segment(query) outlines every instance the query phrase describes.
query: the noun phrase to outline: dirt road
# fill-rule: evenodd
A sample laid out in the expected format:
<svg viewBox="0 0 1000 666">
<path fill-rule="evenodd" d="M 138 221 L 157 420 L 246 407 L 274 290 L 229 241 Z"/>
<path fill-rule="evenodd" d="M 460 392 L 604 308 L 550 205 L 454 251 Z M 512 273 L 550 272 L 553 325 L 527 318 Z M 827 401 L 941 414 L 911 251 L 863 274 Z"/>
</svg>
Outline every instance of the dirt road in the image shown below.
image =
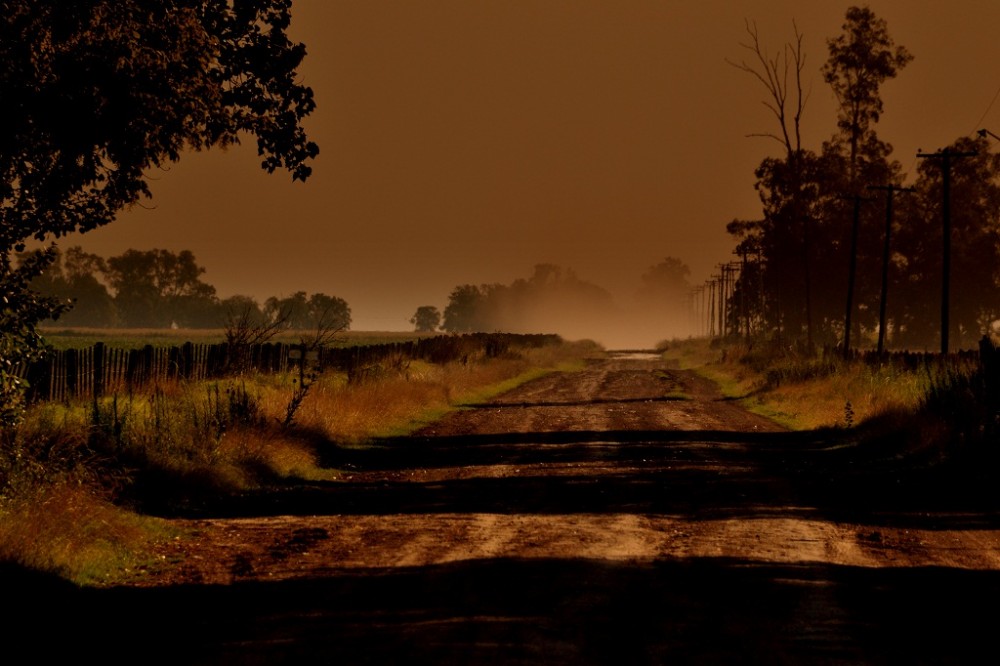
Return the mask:
<svg viewBox="0 0 1000 666">
<path fill-rule="evenodd" d="M 938 489 L 920 471 L 901 473 L 890 446 L 873 453 L 831 433 L 789 433 L 721 398 L 711 384 L 691 373 L 672 369 L 652 355 L 619 355 L 576 373 L 551 375 L 473 409 L 458 412 L 411 438 L 380 442 L 375 448 L 331 451 L 327 464 L 346 471 L 339 483 L 290 488 L 212 506 L 210 515 L 180 520 L 197 535 L 165 547 L 163 570 L 138 572 L 132 586 L 71 592 L 52 586 L 77 640 L 105 626 L 103 647 L 119 657 L 153 641 L 164 660 L 204 663 L 660 664 L 665 663 L 979 663 L 981 650 L 992 650 L 1000 613 L 1000 518 L 980 494 Z"/>
</svg>

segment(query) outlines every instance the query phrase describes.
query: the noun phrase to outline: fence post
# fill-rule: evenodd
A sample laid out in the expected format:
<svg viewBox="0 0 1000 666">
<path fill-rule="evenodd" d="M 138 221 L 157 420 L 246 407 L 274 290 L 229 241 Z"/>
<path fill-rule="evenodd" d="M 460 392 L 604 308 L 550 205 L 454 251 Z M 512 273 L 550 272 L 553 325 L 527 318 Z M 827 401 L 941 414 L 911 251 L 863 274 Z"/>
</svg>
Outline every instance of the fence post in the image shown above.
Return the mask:
<svg viewBox="0 0 1000 666">
<path fill-rule="evenodd" d="M 980 364 L 983 371 L 988 413 L 987 435 L 995 434 L 1000 427 L 1000 352 L 987 333 L 979 342 L 980 358 Z"/>
<path fill-rule="evenodd" d="M 100 397 L 104 394 L 105 374 L 105 346 L 103 342 L 97 342 L 93 347 L 92 353 L 93 365 L 93 394 L 96 399 Z"/>
<path fill-rule="evenodd" d="M 75 349 L 67 349 L 64 356 L 66 377 L 66 392 L 65 399 L 68 400 L 77 396 L 78 390 L 79 351 Z"/>
</svg>

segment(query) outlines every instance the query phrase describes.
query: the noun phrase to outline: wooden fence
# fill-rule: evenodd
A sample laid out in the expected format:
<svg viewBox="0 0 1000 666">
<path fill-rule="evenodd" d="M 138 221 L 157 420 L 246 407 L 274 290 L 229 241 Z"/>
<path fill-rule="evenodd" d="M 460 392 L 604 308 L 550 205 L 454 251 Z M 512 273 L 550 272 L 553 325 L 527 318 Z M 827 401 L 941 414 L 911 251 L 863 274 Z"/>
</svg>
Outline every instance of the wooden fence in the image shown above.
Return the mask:
<svg viewBox="0 0 1000 666">
<path fill-rule="evenodd" d="M 334 369 L 346 372 L 350 378 L 360 377 L 375 367 L 390 361 L 423 360 L 435 363 L 467 360 L 476 356 L 496 357 L 516 348 L 537 347 L 558 342 L 560 337 L 553 335 L 489 334 L 441 335 L 404 342 L 348 347 L 323 347 L 316 349 L 281 343 L 240 346 L 224 344 L 197 344 L 189 342 L 179 346 L 165 347 L 146 346 L 139 349 L 120 349 L 98 343 L 88 348 L 54 351 L 22 371 L 29 384 L 28 401 L 62 401 L 74 398 L 90 398 L 165 380 L 205 380 L 249 372 L 280 373 L 299 367 L 303 363 L 323 369 Z"/>
</svg>

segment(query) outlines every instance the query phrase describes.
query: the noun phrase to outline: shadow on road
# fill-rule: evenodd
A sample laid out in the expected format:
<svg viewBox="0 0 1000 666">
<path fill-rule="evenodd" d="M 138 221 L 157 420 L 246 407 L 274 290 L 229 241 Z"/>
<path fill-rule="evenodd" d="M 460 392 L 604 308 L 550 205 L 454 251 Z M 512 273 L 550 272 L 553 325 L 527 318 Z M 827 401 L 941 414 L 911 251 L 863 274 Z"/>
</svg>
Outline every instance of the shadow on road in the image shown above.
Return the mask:
<svg viewBox="0 0 1000 666">
<path fill-rule="evenodd" d="M 948 468 L 908 465 L 891 455 L 880 459 L 845 438 L 843 432 L 825 431 L 750 433 L 722 431 L 567 431 L 385 439 L 360 449 L 325 445 L 323 464 L 356 475 L 350 482 L 299 483 L 238 497 L 223 497 L 185 508 L 147 506 L 148 512 L 193 517 L 236 517 L 278 515 L 376 515 L 426 513 L 577 514 L 624 513 L 685 516 L 687 520 L 716 520 L 730 518 L 809 517 L 878 526 L 932 529 L 984 529 L 1000 527 L 1000 500 L 991 485 L 970 483 L 967 476 L 951 475 Z M 461 478 L 422 480 L 425 470 L 463 468 Z M 487 476 L 485 470 L 501 463 L 510 474 Z"/>
<path fill-rule="evenodd" d="M 1000 572 L 945 569 L 870 569 L 823 565 L 777 565 L 717 559 L 615 563 L 583 560 L 480 560 L 408 569 L 331 571 L 320 580 L 146 589 L 83 590 L 16 569 L 0 572 L 10 607 L 23 610 L 3 628 L 8 655 L 26 648 L 33 664 L 69 650 L 77 662 L 96 657 L 102 663 L 267 664 L 301 663 L 444 664 L 507 664 L 824 663 L 901 664 L 978 663 L 994 650 Z M 46 638 L 35 639 L 37 627 L 45 628 Z"/>
</svg>

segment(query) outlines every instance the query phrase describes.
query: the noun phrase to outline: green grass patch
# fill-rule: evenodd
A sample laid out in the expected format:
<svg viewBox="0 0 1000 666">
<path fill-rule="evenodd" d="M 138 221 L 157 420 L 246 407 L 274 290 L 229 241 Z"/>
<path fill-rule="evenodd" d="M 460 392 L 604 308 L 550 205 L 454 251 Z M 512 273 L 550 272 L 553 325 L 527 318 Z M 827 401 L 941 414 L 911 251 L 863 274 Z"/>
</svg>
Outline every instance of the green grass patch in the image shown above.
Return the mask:
<svg viewBox="0 0 1000 666">
<path fill-rule="evenodd" d="M 911 371 L 892 364 L 870 365 L 860 362 L 846 362 L 839 358 L 808 357 L 760 345 L 750 348 L 740 345 L 720 346 L 705 339 L 674 342 L 661 349 L 663 358 L 682 368 L 692 370 L 717 384 L 723 396 L 737 401 L 748 410 L 794 430 L 835 427 L 849 428 L 887 413 L 918 409 L 933 381 L 934 371 Z"/>
<path fill-rule="evenodd" d="M 0 560 L 55 574 L 81 586 L 106 586 L 159 564 L 152 551 L 155 544 L 180 535 L 167 521 L 132 513 L 114 505 L 85 486 L 69 483 L 54 483 L 38 486 L 30 493 L 0 500 Z"/>
</svg>

